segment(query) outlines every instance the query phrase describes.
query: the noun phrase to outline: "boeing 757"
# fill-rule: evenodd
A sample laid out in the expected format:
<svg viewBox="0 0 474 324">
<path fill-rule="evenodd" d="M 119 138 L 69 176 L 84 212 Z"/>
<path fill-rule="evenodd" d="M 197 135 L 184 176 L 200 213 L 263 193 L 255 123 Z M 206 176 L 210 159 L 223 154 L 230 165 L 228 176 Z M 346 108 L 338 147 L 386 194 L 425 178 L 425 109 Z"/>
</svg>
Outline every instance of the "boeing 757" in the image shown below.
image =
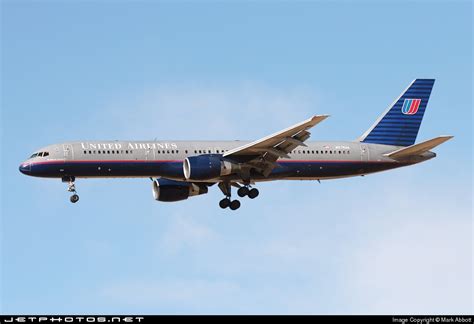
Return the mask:
<svg viewBox="0 0 474 324">
<path fill-rule="evenodd" d="M 441 136 L 415 144 L 416 139 L 435 79 L 415 79 L 363 135 L 352 141 L 309 142 L 310 129 L 326 119 L 329 115 L 317 115 L 280 131 L 252 142 L 240 141 L 78 141 L 49 145 L 38 150 L 19 166 L 19 170 L 26 175 L 50 178 L 59 178 L 68 185 L 68 191 L 72 193 L 70 201 L 75 203 L 79 200 L 74 181 L 79 178 L 140 177 L 151 179 L 154 200 L 165 202 L 179 201 L 207 193 L 208 188 L 216 184 L 225 196 L 219 203 L 220 207 L 235 210 L 241 206 L 238 199 L 232 199 L 232 187 L 236 188 L 238 197 L 256 198 L 260 193 L 255 186 L 260 181 L 291 180 L 323 180 L 359 176 L 416 164 L 433 158 L 437 155 L 430 150 L 453 137 Z"/>
</svg>

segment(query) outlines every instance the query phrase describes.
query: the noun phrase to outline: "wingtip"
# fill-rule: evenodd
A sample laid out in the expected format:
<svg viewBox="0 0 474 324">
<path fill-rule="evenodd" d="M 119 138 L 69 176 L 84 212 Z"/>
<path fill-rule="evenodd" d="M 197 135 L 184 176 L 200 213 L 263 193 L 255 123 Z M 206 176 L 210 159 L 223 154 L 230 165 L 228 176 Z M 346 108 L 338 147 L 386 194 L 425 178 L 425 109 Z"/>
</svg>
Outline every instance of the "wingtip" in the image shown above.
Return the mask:
<svg viewBox="0 0 474 324">
<path fill-rule="evenodd" d="M 453 136 L 455 135 L 442 135 L 438 137 L 445 138 L 447 140 L 449 140 L 455 137 Z"/>
<path fill-rule="evenodd" d="M 311 118 L 312 120 L 319 119 L 325 119 L 331 116 L 328 114 L 324 114 L 322 115 L 315 115 Z"/>
</svg>

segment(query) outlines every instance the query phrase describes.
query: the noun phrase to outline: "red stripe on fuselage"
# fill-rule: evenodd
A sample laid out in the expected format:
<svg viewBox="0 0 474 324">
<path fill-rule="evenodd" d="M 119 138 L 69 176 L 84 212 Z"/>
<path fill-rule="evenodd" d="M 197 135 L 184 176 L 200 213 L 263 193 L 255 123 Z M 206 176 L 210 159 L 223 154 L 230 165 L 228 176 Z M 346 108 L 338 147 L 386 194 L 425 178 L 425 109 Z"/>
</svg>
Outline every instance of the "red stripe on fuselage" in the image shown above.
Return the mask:
<svg viewBox="0 0 474 324">
<path fill-rule="evenodd" d="M 181 163 L 184 161 L 180 160 L 52 160 L 48 161 L 40 161 L 31 163 L 31 165 L 43 164 L 68 163 L 131 163 L 129 162 L 138 163 L 162 163 L 173 162 L 177 163 L 177 162 Z"/>
<path fill-rule="evenodd" d="M 285 160 L 281 161 L 276 161 L 276 163 L 322 163 L 326 162 L 331 163 L 394 163 L 395 161 L 394 162 L 390 161 L 371 161 L 351 160 Z"/>
<path fill-rule="evenodd" d="M 182 163 L 184 160 L 52 160 L 48 161 L 42 161 L 34 162 L 30 164 L 31 166 L 43 164 L 69 164 L 92 163 Z M 280 164 L 289 163 L 396 163 L 396 161 L 372 161 L 350 160 L 281 160 L 275 162 Z"/>
</svg>

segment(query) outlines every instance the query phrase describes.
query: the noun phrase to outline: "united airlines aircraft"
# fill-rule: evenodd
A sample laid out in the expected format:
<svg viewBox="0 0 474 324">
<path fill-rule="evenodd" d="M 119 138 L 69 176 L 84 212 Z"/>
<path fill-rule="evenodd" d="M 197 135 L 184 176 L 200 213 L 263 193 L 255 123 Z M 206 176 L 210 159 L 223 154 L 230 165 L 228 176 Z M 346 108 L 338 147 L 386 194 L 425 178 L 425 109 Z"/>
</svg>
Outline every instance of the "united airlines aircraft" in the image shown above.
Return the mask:
<svg viewBox="0 0 474 324">
<path fill-rule="evenodd" d="M 452 136 L 441 136 L 416 144 L 415 142 L 428 102 L 435 79 L 415 79 L 364 134 L 354 141 L 309 142 L 310 129 L 326 119 L 329 115 L 317 115 L 273 134 L 252 142 L 236 141 L 87 141 L 67 142 L 43 147 L 18 167 L 23 174 L 38 177 L 59 178 L 68 185 L 68 191 L 72 193 L 71 202 L 75 203 L 79 200 L 74 181 L 79 178 L 120 177 L 144 177 L 151 179 L 154 200 L 165 202 L 179 201 L 207 193 L 209 188 L 216 184 L 225 197 L 218 203 L 220 207 L 235 210 L 241 206 L 239 200 L 232 198 L 232 187 L 236 188 L 238 197 L 256 198 L 260 193 L 255 186 L 258 182 L 280 180 L 323 180 L 359 176 L 420 163 L 435 157 L 431 149 L 452 138 Z"/>
</svg>

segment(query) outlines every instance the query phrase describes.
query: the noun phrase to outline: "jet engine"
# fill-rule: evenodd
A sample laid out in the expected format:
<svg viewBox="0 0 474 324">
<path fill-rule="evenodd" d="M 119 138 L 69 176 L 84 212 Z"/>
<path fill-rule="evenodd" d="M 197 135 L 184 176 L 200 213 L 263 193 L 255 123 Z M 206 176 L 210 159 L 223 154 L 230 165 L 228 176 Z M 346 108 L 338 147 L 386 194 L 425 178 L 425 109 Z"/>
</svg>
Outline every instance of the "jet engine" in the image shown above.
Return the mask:
<svg viewBox="0 0 474 324">
<path fill-rule="evenodd" d="M 159 179 L 153 181 L 153 196 L 155 200 L 165 202 L 173 202 L 187 199 L 191 196 L 194 196 L 208 193 L 208 187 L 204 184 L 198 184 L 187 182 L 183 182 L 165 179 Z"/>
<path fill-rule="evenodd" d="M 227 160 L 223 159 L 221 155 L 208 154 L 210 155 L 202 155 L 189 157 L 185 159 L 183 163 L 183 167 L 184 175 L 187 180 L 194 180 L 198 181 L 207 180 L 213 179 L 218 177 L 232 174 L 240 171 L 240 165 Z"/>
</svg>

